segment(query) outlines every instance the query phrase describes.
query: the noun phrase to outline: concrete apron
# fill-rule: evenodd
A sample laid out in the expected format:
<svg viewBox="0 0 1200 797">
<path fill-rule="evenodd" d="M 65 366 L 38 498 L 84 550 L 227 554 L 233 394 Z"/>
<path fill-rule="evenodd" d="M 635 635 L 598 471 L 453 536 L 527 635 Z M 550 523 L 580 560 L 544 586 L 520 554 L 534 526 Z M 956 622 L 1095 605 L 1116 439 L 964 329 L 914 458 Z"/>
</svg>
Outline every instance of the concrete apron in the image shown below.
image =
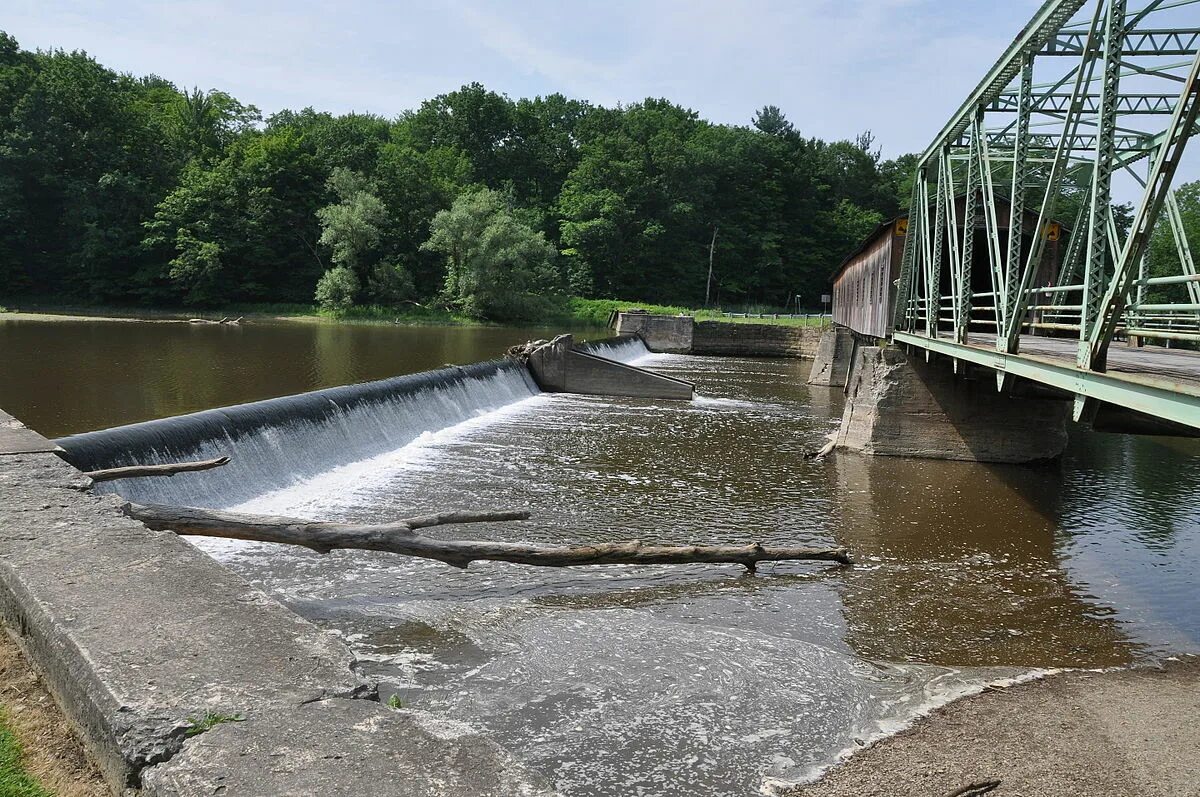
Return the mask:
<svg viewBox="0 0 1200 797">
<path fill-rule="evenodd" d="M 860 347 L 853 362 L 843 417 L 836 439 L 836 448 L 878 455 L 1004 463 L 1025 463 L 1058 458 L 1067 443 L 1066 422 L 1070 405 L 1064 401 L 1019 397 L 997 392 L 993 381 L 979 382 L 957 377 L 948 368 L 911 360 L 900 350 L 888 347 Z"/>
<path fill-rule="evenodd" d="M 54 454 L 55 446 L 0 412 L 0 618 L 40 672 L 68 719 L 78 728 L 115 793 L 133 795 L 428 795 L 549 795 L 549 787 L 494 742 L 463 725 L 421 712 L 389 709 L 378 702 L 376 685 L 355 674 L 355 659 L 347 647 L 171 533 L 152 531 L 121 514 L 119 497 L 90 493 L 90 480 Z"/>
</svg>

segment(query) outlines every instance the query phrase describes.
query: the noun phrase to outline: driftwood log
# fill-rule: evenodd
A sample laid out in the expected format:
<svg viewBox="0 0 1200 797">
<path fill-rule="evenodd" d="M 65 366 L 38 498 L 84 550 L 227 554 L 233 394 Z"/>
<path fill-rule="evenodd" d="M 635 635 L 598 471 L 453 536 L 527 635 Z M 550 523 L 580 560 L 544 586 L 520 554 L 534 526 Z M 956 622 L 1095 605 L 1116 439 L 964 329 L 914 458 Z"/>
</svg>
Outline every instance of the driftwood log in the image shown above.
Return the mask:
<svg viewBox="0 0 1200 797">
<path fill-rule="evenodd" d="M 170 477 L 177 473 L 203 471 L 222 466 L 230 462 L 230 456 L 224 456 L 213 459 L 180 463 L 173 463 L 150 465 L 138 465 L 91 471 L 83 473 L 95 482 L 108 481 L 119 479 L 142 477 L 165 476 Z"/>
<path fill-rule="evenodd" d="M 235 513 L 196 508 L 127 503 L 124 512 L 155 530 L 169 530 L 181 535 L 199 535 L 303 546 L 324 554 L 337 549 L 373 550 L 436 560 L 464 569 L 474 560 L 490 560 L 537 566 L 557 567 L 610 564 L 738 563 L 753 572 L 758 561 L 815 560 L 851 564 L 850 556 L 844 548 L 767 547 L 757 543 L 745 545 L 649 545 L 636 541 L 565 546 L 471 540 L 446 540 L 418 534 L 419 529 L 452 524 L 521 520 L 529 518 L 527 511 L 456 511 L 403 519 L 387 524 L 362 525 L 312 521 L 283 517 Z"/>
</svg>

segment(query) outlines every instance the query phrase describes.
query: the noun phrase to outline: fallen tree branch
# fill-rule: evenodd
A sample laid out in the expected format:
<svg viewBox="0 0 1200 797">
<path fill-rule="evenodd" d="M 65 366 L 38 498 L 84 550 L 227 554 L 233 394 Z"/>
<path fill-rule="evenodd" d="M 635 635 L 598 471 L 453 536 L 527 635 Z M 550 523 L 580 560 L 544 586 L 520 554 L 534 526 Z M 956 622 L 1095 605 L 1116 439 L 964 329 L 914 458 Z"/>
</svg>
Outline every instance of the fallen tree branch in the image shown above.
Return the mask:
<svg viewBox="0 0 1200 797">
<path fill-rule="evenodd" d="M 399 520 L 391 523 L 364 525 L 309 521 L 292 518 L 235 513 L 196 508 L 127 503 L 123 511 L 154 530 L 168 530 L 183 535 L 195 535 L 299 545 L 324 554 L 336 549 L 374 550 L 437 560 L 464 569 L 474 560 L 491 560 L 538 566 L 557 567 L 608 564 L 640 564 L 725 563 L 741 564 L 752 572 L 759 561 L 812 560 L 852 563 L 844 548 L 825 549 L 769 547 L 756 543 L 745 545 L 680 546 L 646 545 L 639 541 L 562 546 L 470 540 L 446 540 L 418 534 L 416 529 L 452 524 L 529 519 L 527 511 L 448 512 Z"/>
<path fill-rule="evenodd" d="M 172 476 L 177 473 L 209 470 L 230 463 L 230 456 L 223 456 L 213 459 L 200 461 L 151 465 L 138 465 L 91 471 L 83 473 L 95 482 L 108 481 L 119 479 L 152 476 Z"/>
<path fill-rule="evenodd" d="M 979 797 L 990 792 L 999 787 L 1002 782 L 998 779 L 972 783 L 962 787 L 950 793 L 947 797 Z"/>
</svg>

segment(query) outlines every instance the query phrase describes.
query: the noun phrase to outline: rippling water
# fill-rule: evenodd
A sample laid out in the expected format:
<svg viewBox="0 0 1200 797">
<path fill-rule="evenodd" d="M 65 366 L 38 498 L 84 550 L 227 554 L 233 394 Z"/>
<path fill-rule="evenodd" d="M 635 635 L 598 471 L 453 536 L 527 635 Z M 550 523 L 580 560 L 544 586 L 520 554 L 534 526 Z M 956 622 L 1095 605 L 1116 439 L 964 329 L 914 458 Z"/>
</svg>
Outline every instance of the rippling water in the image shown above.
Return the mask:
<svg viewBox="0 0 1200 797">
<path fill-rule="evenodd" d="M 366 552 L 319 555 L 282 547 L 209 540 L 199 546 L 319 623 L 341 632 L 376 677 L 407 706 L 441 712 L 483 727 L 570 795 L 753 795 L 804 779 L 845 751 L 910 719 L 918 710 L 995 679 L 1049 667 L 1120 665 L 1199 648 L 1200 449 L 1194 441 L 1077 434 L 1061 463 L 1035 468 L 837 456 L 823 462 L 806 462 L 802 453 L 819 446 L 840 414 L 841 390 L 806 388 L 807 362 L 655 356 L 641 363 L 697 382 L 699 399 L 685 403 L 538 395 L 478 411 L 448 429 L 430 429 L 408 445 L 327 471 L 240 503 L 237 508 L 332 519 L 377 520 L 450 507 L 530 507 L 530 522 L 440 529 L 445 535 L 551 542 L 625 540 L 846 544 L 860 562 L 853 569 L 798 563 L 765 566 L 753 577 L 732 566 L 548 569 L 478 562 L 465 572 L 441 564 Z"/>
</svg>

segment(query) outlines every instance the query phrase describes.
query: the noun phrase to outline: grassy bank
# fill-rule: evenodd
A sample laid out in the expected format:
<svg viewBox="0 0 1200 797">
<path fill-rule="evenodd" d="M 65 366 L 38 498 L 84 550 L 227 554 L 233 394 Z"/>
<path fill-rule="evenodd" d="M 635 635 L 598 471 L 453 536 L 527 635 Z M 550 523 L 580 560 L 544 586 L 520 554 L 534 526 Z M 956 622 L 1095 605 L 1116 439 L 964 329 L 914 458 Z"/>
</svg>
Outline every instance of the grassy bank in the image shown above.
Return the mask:
<svg viewBox="0 0 1200 797">
<path fill-rule="evenodd" d="M 664 305 L 608 299 L 587 299 L 572 297 L 567 300 L 566 316 L 570 319 L 580 323 L 606 324 L 612 312 L 638 308 L 654 314 L 673 315 L 684 314 L 694 316 L 697 320 L 744 323 L 775 324 L 793 326 L 820 325 L 822 320 L 817 313 L 808 318 L 774 317 L 770 314 L 758 312 L 730 316 L 725 314 L 719 309 L 698 309 L 672 305 Z"/>
<path fill-rule="evenodd" d="M 0 313 L 21 313 L 130 319 L 171 320 L 198 318 L 217 320 L 224 318 L 277 318 L 299 320 L 396 324 L 414 326 L 474 326 L 499 324 L 457 314 L 440 307 L 407 305 L 393 306 L 360 305 L 337 312 L 326 311 L 312 304 L 268 303 L 230 305 L 214 309 L 178 308 L 151 308 L 91 305 L 61 304 L 49 299 L 0 300 Z M 758 323 L 797 326 L 821 324 L 821 319 L 815 315 L 809 318 L 775 318 L 756 313 L 747 316 L 726 316 L 718 309 L 700 309 L 622 300 L 569 297 L 542 318 L 513 324 L 543 326 L 605 326 L 612 312 L 638 308 L 657 314 L 673 315 L 686 314 L 701 320 L 712 320 L 731 323 Z"/>
<path fill-rule="evenodd" d="M 5 631 L 0 628 L 0 797 L 102 797 L 110 794 L 96 766 L 88 758 L 81 743 L 37 674 Z"/>
<path fill-rule="evenodd" d="M 25 769 L 23 761 L 23 752 L 19 741 L 8 725 L 6 716 L 0 710 L 0 795 L 7 797 L 50 797 L 50 793 L 45 790 Z"/>
</svg>

